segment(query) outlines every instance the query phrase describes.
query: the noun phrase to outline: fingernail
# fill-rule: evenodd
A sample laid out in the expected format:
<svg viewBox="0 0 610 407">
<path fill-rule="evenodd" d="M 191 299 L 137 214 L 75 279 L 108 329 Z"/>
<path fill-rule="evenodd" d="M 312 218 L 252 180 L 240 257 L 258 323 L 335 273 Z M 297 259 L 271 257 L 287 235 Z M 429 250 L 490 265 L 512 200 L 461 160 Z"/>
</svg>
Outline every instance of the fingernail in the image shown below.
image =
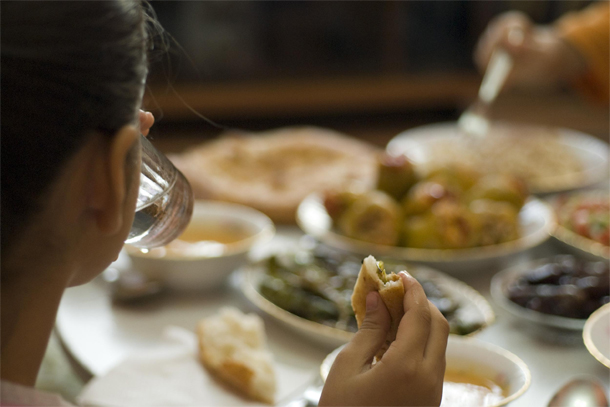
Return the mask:
<svg viewBox="0 0 610 407">
<path fill-rule="evenodd" d="M 401 271 L 400 270 L 399 274 L 403 274 L 408 278 L 413 278 L 413 276 L 405 270 Z"/>
<path fill-rule="evenodd" d="M 367 295 L 366 300 L 366 307 L 367 311 L 372 311 L 376 309 L 378 305 L 379 297 L 375 292 L 371 292 Z"/>
<path fill-rule="evenodd" d="M 509 43 L 514 46 L 519 46 L 523 44 L 525 37 L 524 31 L 518 28 L 512 28 L 508 33 L 508 38 L 507 38 Z"/>
</svg>

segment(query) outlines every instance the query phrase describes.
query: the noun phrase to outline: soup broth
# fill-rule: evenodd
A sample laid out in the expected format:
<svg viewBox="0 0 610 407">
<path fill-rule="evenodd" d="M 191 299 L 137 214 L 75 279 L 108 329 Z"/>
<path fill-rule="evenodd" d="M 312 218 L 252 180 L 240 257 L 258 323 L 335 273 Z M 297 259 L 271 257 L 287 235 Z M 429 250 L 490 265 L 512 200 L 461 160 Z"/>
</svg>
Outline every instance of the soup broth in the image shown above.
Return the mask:
<svg viewBox="0 0 610 407">
<path fill-rule="evenodd" d="M 474 406 L 481 407 L 492 406 L 497 404 L 505 398 L 508 394 L 507 390 L 503 388 L 493 381 L 485 377 L 468 372 L 447 370 L 445 374 L 441 407 L 470 407 Z"/>
<path fill-rule="evenodd" d="M 177 240 L 188 243 L 197 243 L 203 241 L 211 241 L 226 244 L 234 243 L 249 237 L 250 233 L 244 227 L 231 224 L 217 224 L 215 225 L 205 226 L 197 225 L 189 226 Z"/>
<path fill-rule="evenodd" d="M 244 225 L 228 221 L 209 221 L 204 224 L 195 222 L 190 224 L 182 234 L 175 240 L 165 246 L 148 250 L 140 250 L 147 256 L 160 258 L 163 257 L 180 257 L 217 256 L 222 255 L 228 249 L 228 245 L 239 242 L 248 238 L 253 235 L 252 231 Z"/>
</svg>

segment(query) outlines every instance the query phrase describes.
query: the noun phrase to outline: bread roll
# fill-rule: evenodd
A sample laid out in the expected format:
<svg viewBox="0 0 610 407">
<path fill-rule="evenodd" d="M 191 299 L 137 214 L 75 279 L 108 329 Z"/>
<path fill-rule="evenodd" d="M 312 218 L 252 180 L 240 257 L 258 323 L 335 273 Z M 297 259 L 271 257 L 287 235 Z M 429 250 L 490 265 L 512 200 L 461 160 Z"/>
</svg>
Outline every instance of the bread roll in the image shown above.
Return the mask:
<svg viewBox="0 0 610 407">
<path fill-rule="evenodd" d="M 222 308 L 219 313 L 200 321 L 197 332 L 200 346 L 200 358 L 203 364 L 210 372 L 243 395 L 249 398 L 270 404 L 274 403 L 276 387 L 276 380 L 272 355 L 266 348 L 266 339 L 263 322 L 256 314 L 245 314 L 234 308 Z"/>
<path fill-rule="evenodd" d="M 373 256 L 368 256 L 363 262 L 354 289 L 351 301 L 357 322 L 359 328 L 362 324 L 366 313 L 366 298 L 369 292 L 374 291 L 378 291 L 382 300 L 389 312 L 391 320 L 391 326 L 388 332 L 385 343 L 376 355 L 376 359 L 379 361 L 391 343 L 395 338 L 401 319 L 404 314 L 403 299 L 405 293 L 403 284 L 399 276 L 393 272 L 387 275 L 381 261 L 379 264 Z"/>
</svg>

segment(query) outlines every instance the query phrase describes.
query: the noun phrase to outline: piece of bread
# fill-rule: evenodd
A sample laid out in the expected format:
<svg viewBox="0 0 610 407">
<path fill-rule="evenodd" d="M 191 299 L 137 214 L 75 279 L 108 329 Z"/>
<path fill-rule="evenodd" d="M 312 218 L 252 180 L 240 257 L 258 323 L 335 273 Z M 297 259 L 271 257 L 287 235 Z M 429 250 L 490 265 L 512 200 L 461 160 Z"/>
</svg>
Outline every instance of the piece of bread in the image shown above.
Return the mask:
<svg viewBox="0 0 610 407">
<path fill-rule="evenodd" d="M 380 360 L 383 355 L 388 348 L 391 342 L 395 340 L 399 324 L 404 313 L 403 299 L 405 293 L 403 284 L 399 276 L 393 272 L 387 275 L 382 262 L 377 262 L 373 256 L 367 256 L 363 261 L 354 289 L 351 300 L 358 326 L 362 326 L 366 312 L 366 298 L 369 292 L 374 291 L 378 291 L 382 300 L 389 312 L 391 320 L 391 326 L 386 338 L 386 342 L 376 355 L 376 359 Z"/>
<path fill-rule="evenodd" d="M 243 396 L 270 404 L 274 403 L 276 387 L 276 380 L 272 355 L 266 348 L 266 337 L 262 319 L 254 314 L 245 314 L 235 308 L 229 307 L 221 309 L 219 313 L 200 321 L 197 330 L 199 341 L 201 363 L 218 378 L 239 392 Z"/>
<path fill-rule="evenodd" d="M 266 214 L 276 223 L 294 223 L 297 206 L 306 196 L 314 192 L 344 189 L 353 184 L 362 185 L 364 189 L 373 188 L 377 177 L 376 148 L 368 144 L 329 129 L 303 126 L 276 129 L 258 133 L 247 133 L 227 132 L 218 139 L 201 144 L 171 158 L 175 165 L 187 178 L 197 199 L 210 199 L 231 202 L 250 206 Z"/>
</svg>

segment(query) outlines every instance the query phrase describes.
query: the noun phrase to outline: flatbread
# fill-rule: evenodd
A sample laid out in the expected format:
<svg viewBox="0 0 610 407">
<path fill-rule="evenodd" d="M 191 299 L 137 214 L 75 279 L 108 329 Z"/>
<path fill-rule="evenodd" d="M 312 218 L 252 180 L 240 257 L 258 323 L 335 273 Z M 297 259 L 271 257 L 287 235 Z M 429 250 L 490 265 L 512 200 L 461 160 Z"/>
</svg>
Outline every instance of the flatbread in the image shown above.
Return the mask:
<svg viewBox="0 0 610 407">
<path fill-rule="evenodd" d="M 359 328 L 362 324 L 366 313 L 366 298 L 369 292 L 374 291 L 378 291 L 390 314 L 391 322 L 391 326 L 386 338 L 385 344 L 376 355 L 376 359 L 379 361 L 391 343 L 395 340 L 397 331 L 404 312 L 403 300 L 405 292 L 403 284 L 399 276 L 394 273 L 386 274 L 385 270 L 378 272 L 378 264 L 376 260 L 373 256 L 368 256 L 363 262 L 354 289 L 352 296 L 352 305 Z M 385 276 L 387 282 L 382 281 L 380 274 Z"/>
<path fill-rule="evenodd" d="M 218 139 L 192 148 L 181 154 L 170 157 L 178 169 L 182 171 L 190 183 L 197 199 L 211 199 L 243 204 L 262 211 L 277 223 L 294 223 L 297 206 L 309 193 L 343 189 L 357 183 L 367 190 L 373 188 L 377 178 L 376 148 L 370 145 L 329 129 L 310 127 L 289 127 L 258 133 L 226 133 Z"/>
</svg>

